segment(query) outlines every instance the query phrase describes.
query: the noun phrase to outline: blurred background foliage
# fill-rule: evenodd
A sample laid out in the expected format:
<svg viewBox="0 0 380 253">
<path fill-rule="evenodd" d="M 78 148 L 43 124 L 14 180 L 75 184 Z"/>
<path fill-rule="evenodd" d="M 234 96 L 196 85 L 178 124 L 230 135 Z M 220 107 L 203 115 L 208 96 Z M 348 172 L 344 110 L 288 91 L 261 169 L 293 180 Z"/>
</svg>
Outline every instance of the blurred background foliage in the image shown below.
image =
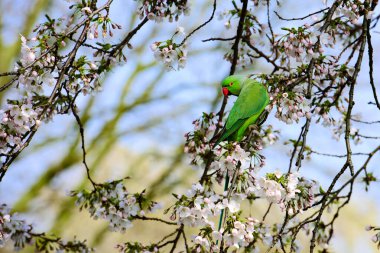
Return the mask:
<svg viewBox="0 0 380 253">
<path fill-rule="evenodd" d="M 225 29 L 224 22 L 215 18 L 208 27 L 192 37 L 189 49 L 188 65 L 184 70 L 167 72 L 156 62 L 149 47 L 153 42 L 168 39 L 174 32 L 178 24 L 164 23 L 147 25 L 132 41 L 133 49 L 126 51 L 128 63 L 117 67 L 103 79 L 103 92 L 82 98 L 78 106 L 84 127 L 88 153 L 87 158 L 94 178 L 97 182 L 128 177 L 127 187 L 130 192 L 146 190 L 149 196 L 167 207 L 173 199 L 170 192 L 183 193 L 200 174 L 188 165 L 188 160 L 183 152 L 183 135 L 192 129 L 191 122 L 200 117 L 202 112 L 217 111 L 220 102 L 219 81 L 228 73 L 229 63 L 223 60 L 223 56 L 229 49 L 228 44 L 199 42 L 210 37 L 226 37 L 234 33 Z M 91 220 L 87 212 L 79 212 L 71 198 L 66 195 L 68 191 L 89 186 L 81 160 L 80 135 L 73 115 L 57 116 L 54 121 L 41 127 L 28 149 L 11 168 L 0 185 L 0 203 L 7 203 L 33 223 L 38 231 L 49 231 L 69 239 L 75 234 L 80 239 L 87 239 L 91 246 L 96 247 L 98 252 L 111 252 L 117 243 L 136 240 L 148 242 L 170 232 L 168 228 L 157 223 L 136 221 L 132 229 L 123 234 L 109 232 L 105 222 Z M 67 11 L 68 2 L 49 0 L 0 0 L 0 73 L 11 70 L 20 50 L 19 34 L 30 37 L 33 26 L 43 19 L 46 12 L 53 17 L 64 16 Z M 371 235 L 364 230 L 364 226 L 370 224 L 380 224 L 379 213 L 380 207 L 378 195 L 364 192 L 364 186 L 359 185 L 351 203 L 342 213 L 336 228 L 336 238 L 333 245 L 336 252 L 368 252 L 376 251 L 370 240 Z M 280 169 L 288 164 L 287 155 L 290 147 L 283 145 L 284 141 L 296 136 L 300 125 L 288 126 L 277 122 L 272 115 L 268 120 L 275 128 L 283 130 L 279 143 L 266 152 L 268 167 Z M 132 28 L 138 20 L 134 13 L 136 1 L 115 0 L 111 9 L 111 19 L 122 25 L 123 29 L 115 36 L 115 40 L 119 39 Z M 179 24 L 189 31 L 207 19 L 211 13 L 212 1 L 193 1 L 191 15 L 180 20 Z M 338 159 L 313 157 L 304 173 L 319 177 L 322 181 L 332 175 Z M 323 151 L 339 151 L 339 144 L 330 138 L 326 129 L 316 127 L 314 136 L 327 135 L 324 140 L 312 137 L 311 143 L 321 146 Z M 289 1 L 281 7 L 281 12 L 287 16 L 302 16 L 310 6 L 304 6 L 295 1 Z M 259 61 L 254 63 L 245 70 L 250 73 L 268 72 L 267 67 Z M 254 215 L 262 216 L 267 204 L 263 202 L 262 206 L 251 206 L 246 209 Z M 367 86 L 362 85 L 357 99 L 365 105 L 368 99 Z M 379 49 L 379 34 L 373 37 L 375 49 Z M 364 106 L 359 109 L 362 114 L 370 113 L 370 109 Z M 228 1 L 219 5 L 217 11 L 223 11 Z M 0 98 L 3 102 L 9 94 L 0 93 Z M 11 248 L 3 248 L 0 252 L 10 252 Z M 376 185 L 371 192 L 378 192 L 380 188 Z M 375 68 L 380 67 L 375 57 Z M 275 213 L 268 220 L 277 218 Z M 274 25 L 279 20 L 273 19 Z"/>
</svg>

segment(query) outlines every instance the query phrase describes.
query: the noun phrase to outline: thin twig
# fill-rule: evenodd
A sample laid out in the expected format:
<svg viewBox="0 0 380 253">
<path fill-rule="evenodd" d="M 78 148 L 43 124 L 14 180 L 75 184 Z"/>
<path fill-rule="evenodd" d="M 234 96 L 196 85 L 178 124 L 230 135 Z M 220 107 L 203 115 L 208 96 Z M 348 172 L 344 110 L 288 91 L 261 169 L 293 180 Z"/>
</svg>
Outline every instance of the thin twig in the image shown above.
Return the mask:
<svg viewBox="0 0 380 253">
<path fill-rule="evenodd" d="M 352 121 L 365 124 L 379 124 L 380 122 L 380 121 L 364 121 L 352 118 L 351 117 L 351 121 Z"/>
<path fill-rule="evenodd" d="M 172 241 L 173 245 L 170 251 L 170 253 L 173 253 L 176 248 L 178 242 L 184 228 L 184 226 L 182 223 L 180 227 L 177 231 L 177 234 L 174 240 Z"/>
<path fill-rule="evenodd" d="M 154 217 L 138 216 L 133 216 L 134 219 L 144 220 L 155 221 L 167 224 L 168 225 L 177 225 L 177 223 L 176 222 L 172 222 L 168 221 L 158 218 Z"/>
<path fill-rule="evenodd" d="M 369 70 L 370 84 L 372 89 L 373 97 L 374 97 L 377 108 L 380 110 L 380 106 L 379 99 L 378 99 L 375 85 L 374 81 L 373 72 L 373 48 L 371 40 L 370 26 L 370 22 L 367 22 L 367 40 L 368 48 L 369 66 Z"/>
<path fill-rule="evenodd" d="M 324 153 L 312 150 L 310 152 L 317 155 L 326 156 L 330 157 L 343 158 L 347 157 L 347 154 L 342 155 L 334 154 Z M 361 156 L 368 155 L 368 153 L 356 152 L 358 153 L 353 153 L 350 155 Z"/>
<path fill-rule="evenodd" d="M 303 17 L 295 18 L 285 18 L 279 15 L 280 14 L 276 11 L 274 11 L 274 12 L 279 19 L 284 21 L 288 21 L 303 20 L 307 18 L 320 13 L 325 11 L 329 9 L 328 7 L 323 9 L 322 9 L 318 11 L 311 13 Z"/>
<path fill-rule="evenodd" d="M 211 22 L 214 17 L 214 16 L 216 9 L 216 0 L 214 0 L 213 6 L 213 10 L 211 15 L 209 19 L 205 22 L 199 26 L 187 35 L 182 41 L 179 45 L 180 46 L 182 46 L 188 39 L 189 38 L 196 32 L 205 26 L 210 22 Z"/>
<path fill-rule="evenodd" d="M 236 36 L 232 36 L 234 37 L 226 38 L 211 38 L 203 40 L 202 41 L 202 42 L 215 41 L 228 41 L 236 39 Z"/>
</svg>

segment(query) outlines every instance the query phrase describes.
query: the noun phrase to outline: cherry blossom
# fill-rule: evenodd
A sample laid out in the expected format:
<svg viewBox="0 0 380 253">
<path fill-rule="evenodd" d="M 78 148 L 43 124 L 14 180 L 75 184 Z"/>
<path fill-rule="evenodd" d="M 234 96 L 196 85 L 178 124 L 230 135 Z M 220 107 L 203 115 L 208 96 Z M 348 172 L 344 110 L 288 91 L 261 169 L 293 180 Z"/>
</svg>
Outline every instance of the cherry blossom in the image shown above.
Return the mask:
<svg viewBox="0 0 380 253">
<path fill-rule="evenodd" d="M 141 19 L 145 17 L 156 22 L 162 22 L 164 18 L 168 18 L 171 23 L 174 20 L 178 20 L 179 16 L 183 14 L 187 15 L 190 11 L 190 7 L 188 5 L 188 1 L 186 0 L 166 1 L 168 0 L 158 1 L 153 1 L 151 0 L 147 1 L 143 1 L 137 0 L 143 5 L 138 8 L 138 14 Z"/>
<path fill-rule="evenodd" d="M 81 209 L 83 208 L 88 209 L 91 216 L 95 219 L 103 219 L 109 222 L 109 230 L 114 231 L 125 232 L 128 228 L 132 227 L 132 221 L 135 216 L 145 216 L 145 211 L 152 211 L 159 206 L 155 202 L 144 200 L 144 193 L 130 194 L 124 186 L 122 181 L 113 181 L 106 184 L 100 185 L 96 185 L 96 188 L 92 191 L 87 191 L 85 190 L 71 193 L 70 195 L 77 198 L 76 203 Z M 143 200 L 145 204 L 142 204 Z"/>
</svg>

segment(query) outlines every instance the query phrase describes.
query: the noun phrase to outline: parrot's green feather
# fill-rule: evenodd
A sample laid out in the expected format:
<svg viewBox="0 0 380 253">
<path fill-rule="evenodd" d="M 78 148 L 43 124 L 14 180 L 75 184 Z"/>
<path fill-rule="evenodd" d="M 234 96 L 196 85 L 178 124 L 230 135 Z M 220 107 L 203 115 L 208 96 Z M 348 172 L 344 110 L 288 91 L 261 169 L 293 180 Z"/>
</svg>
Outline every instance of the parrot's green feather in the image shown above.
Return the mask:
<svg viewBox="0 0 380 253">
<path fill-rule="evenodd" d="M 219 138 L 214 145 L 216 146 L 217 145 L 221 142 L 225 140 L 227 140 L 227 138 L 233 136 L 234 133 L 238 133 L 237 132 L 242 125 L 244 124 L 245 120 L 243 119 L 239 120 L 238 120 L 232 127 L 228 129 L 224 128 L 223 132 L 222 130 L 222 134 Z"/>
<path fill-rule="evenodd" d="M 255 80 L 248 79 L 242 84 L 242 89 L 239 96 L 229 114 L 226 124 L 226 129 L 230 129 L 238 120 L 243 119 L 247 119 L 254 115 L 262 112 L 267 104 L 269 100 L 267 92 L 264 86 Z"/>
<path fill-rule="evenodd" d="M 250 79 L 246 79 L 241 85 L 242 87 L 239 95 L 235 103 L 230 112 L 224 128 L 221 135 L 217 141 L 216 140 L 215 146 L 219 144 L 221 141 L 228 140 L 240 141 L 244 136 L 246 131 L 249 126 L 256 123 L 260 125 L 264 122 L 267 116 L 267 112 L 263 111 L 269 102 L 269 96 L 266 89 L 262 84 L 257 81 Z"/>
</svg>

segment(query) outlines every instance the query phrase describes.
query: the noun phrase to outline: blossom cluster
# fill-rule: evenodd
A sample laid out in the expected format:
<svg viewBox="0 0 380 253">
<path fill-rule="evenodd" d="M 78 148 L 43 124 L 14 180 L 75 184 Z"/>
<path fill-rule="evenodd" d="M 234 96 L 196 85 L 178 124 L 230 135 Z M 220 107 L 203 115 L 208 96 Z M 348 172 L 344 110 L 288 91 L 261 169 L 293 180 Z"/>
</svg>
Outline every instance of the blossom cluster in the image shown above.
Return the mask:
<svg viewBox="0 0 380 253">
<path fill-rule="evenodd" d="M 315 200 L 315 196 L 320 192 L 320 186 L 318 182 L 313 180 L 306 179 L 305 177 L 299 177 L 295 178 L 295 174 L 290 174 L 288 177 L 288 183 L 286 191 L 287 193 L 287 197 L 292 199 L 288 203 L 289 209 L 289 213 L 294 213 L 298 211 L 302 213 L 304 209 L 312 206 Z M 295 180 L 297 183 L 295 184 Z"/>
<path fill-rule="evenodd" d="M 173 40 L 174 36 L 178 34 L 185 35 L 184 31 L 182 27 L 178 27 L 176 32 L 171 39 L 161 42 L 154 42 L 151 46 L 151 50 L 153 51 L 155 59 L 159 62 L 162 62 L 167 70 L 179 70 L 185 67 L 186 62 L 187 58 L 187 47 L 186 42 L 180 44 L 176 44 Z"/>
<path fill-rule="evenodd" d="M 78 69 L 75 73 L 75 75 L 67 76 L 67 82 L 65 86 L 66 90 L 71 94 L 75 95 L 80 92 L 84 95 L 93 94 L 99 91 L 102 89 L 101 85 L 99 81 L 101 74 L 98 74 L 102 68 L 104 71 L 104 65 L 107 58 L 105 57 L 97 61 L 90 60 L 85 57 L 81 57 L 74 63 Z M 109 59 L 113 62 L 117 60 L 114 59 Z"/>
<path fill-rule="evenodd" d="M 47 16 L 47 21 L 39 25 L 35 30 L 36 36 L 30 39 L 27 39 L 21 35 L 21 57 L 14 67 L 15 79 L 11 81 L 16 83 L 18 87 L 17 97 L 12 100 L 8 99 L 7 104 L 3 106 L 0 112 L 1 116 L 0 129 L 0 152 L 7 155 L 13 155 L 8 152 L 17 152 L 28 133 L 37 129 L 42 121 L 49 121 L 56 113 L 66 113 L 69 111 L 70 97 L 60 96 L 59 102 L 54 100 L 56 94 L 46 94 L 52 89 L 48 87 L 57 86 L 58 79 L 65 90 L 73 95 L 77 95 L 78 92 L 85 94 L 98 89 L 99 68 L 105 69 L 101 62 L 104 63 L 104 59 L 96 63 L 83 56 L 75 59 L 71 65 L 73 67 L 69 73 L 68 69 L 63 71 L 68 56 L 61 56 L 52 51 L 51 48 L 66 48 L 65 35 L 66 30 L 63 29 L 63 19 L 52 19 Z M 94 19 L 96 24 L 107 24 L 111 22 L 104 19 L 101 21 Z M 52 36 L 45 36 L 48 34 Z"/>
<path fill-rule="evenodd" d="M 28 131 L 30 131 L 33 126 L 37 124 L 38 125 L 40 124 L 40 120 L 38 119 L 39 109 L 34 110 L 31 100 L 25 97 L 22 101 L 13 101 L 14 104 L 10 103 L 2 110 L 0 112 L 1 117 L 0 130 L 0 153 L 5 154 L 9 151 L 9 148 L 12 148 L 16 150 L 19 149 L 22 142 L 23 135 Z"/>
<path fill-rule="evenodd" d="M 138 9 L 138 14 L 141 20 L 145 17 L 156 22 L 162 22 L 165 17 L 169 19 L 170 22 L 178 20 L 179 16 L 183 14 L 188 15 L 190 11 L 190 8 L 187 0 L 157 0 L 159 1 L 151 0 L 138 0 L 142 5 Z"/>
<path fill-rule="evenodd" d="M 75 192 L 74 190 L 70 195 L 77 198 L 76 203 L 81 209 L 83 208 L 87 209 L 91 216 L 95 219 L 103 219 L 109 222 L 109 230 L 114 231 L 125 232 L 128 228 L 132 227 L 132 220 L 137 216 L 145 216 L 146 211 L 152 211 L 159 206 L 157 203 L 149 200 L 144 196 L 144 192 L 132 194 L 127 191 L 122 181 L 122 180 L 105 183 L 100 185 L 96 185 L 94 190 L 90 191 L 86 190 Z"/>
<path fill-rule="evenodd" d="M 176 198 L 178 199 L 175 205 L 172 216 L 174 218 L 178 217 L 178 223 L 193 227 L 205 226 L 209 226 L 214 228 L 214 223 L 211 219 L 219 215 L 222 209 L 228 208 L 231 213 L 237 212 L 240 208 L 240 205 L 237 199 L 238 196 L 230 198 L 230 199 L 225 196 L 217 194 L 213 190 L 205 191 L 204 187 L 198 183 L 193 185 L 191 190 L 189 190 L 186 194 L 182 195 L 177 195 Z"/>
<path fill-rule="evenodd" d="M 46 33 L 52 32 L 56 33 L 57 25 L 54 20 L 50 20 L 41 25 L 36 30 L 37 36 L 29 40 L 21 36 L 22 45 L 21 50 L 21 58 L 15 67 L 15 71 L 20 73 L 17 82 L 22 85 L 21 87 L 27 94 L 30 99 L 36 95 L 47 98 L 44 87 L 50 87 L 57 83 L 58 78 L 62 78 L 61 82 L 67 91 L 74 95 L 81 91 L 84 95 L 90 91 L 97 90 L 99 74 L 105 70 L 105 64 L 107 59 L 103 57 L 97 60 L 91 60 L 84 56 L 78 56 L 71 64 L 72 68 L 70 74 L 66 74 L 67 70 L 62 73 L 67 58 L 56 55 L 48 48 L 45 48 L 44 44 L 49 44 L 49 47 L 55 47 L 63 49 L 67 49 L 65 39 L 61 37 L 48 41 L 46 37 Z M 101 21 L 95 22 L 97 25 L 112 22 L 103 20 L 103 17 Z M 102 56 L 97 50 L 96 56 Z M 105 47 L 99 52 L 104 52 Z"/>
<path fill-rule="evenodd" d="M 193 236 L 194 252 L 219 252 L 219 247 L 216 242 L 223 240 L 226 247 L 232 247 L 237 248 L 246 246 L 253 241 L 254 237 L 259 235 L 256 231 L 261 231 L 258 227 L 259 223 L 257 219 L 249 218 L 245 221 L 238 220 L 240 205 L 242 199 L 241 195 L 236 194 L 228 197 L 226 193 L 219 195 L 211 191 L 205 191 L 204 187 L 199 184 L 195 184 L 185 195 L 177 196 L 178 200 L 176 203 L 172 216 L 174 218 L 178 217 L 178 222 L 187 226 L 196 227 L 202 227 L 201 232 L 197 235 Z M 228 217 L 226 226 L 219 231 L 215 227 L 215 225 L 212 219 L 220 215 L 222 210 L 227 210 L 233 215 Z M 261 238 L 268 236 L 265 230 L 265 235 L 261 235 Z"/>
<path fill-rule="evenodd" d="M 285 92 L 281 93 L 277 88 L 272 95 L 271 93 L 271 98 L 272 102 L 267 109 L 270 110 L 273 106 L 277 105 L 277 109 L 275 117 L 284 122 L 288 124 L 292 124 L 294 122 L 299 122 L 300 118 L 304 117 L 311 118 L 312 115 L 309 103 L 302 93 L 298 92 Z"/>
<path fill-rule="evenodd" d="M 256 180 L 255 186 L 251 187 L 247 189 L 247 195 L 253 194 L 253 195 L 266 198 L 270 202 L 278 204 L 283 211 L 288 207 L 291 214 L 299 210 L 302 212 L 303 209 L 312 205 L 314 201 L 314 197 L 318 190 L 318 185 L 316 182 L 308 180 L 293 173 L 285 174 L 277 171 L 273 173 L 267 173 L 265 177 L 261 177 Z"/>
<path fill-rule="evenodd" d="M 309 30 L 310 26 L 303 26 L 296 28 L 282 28 L 289 32 L 283 36 L 274 44 L 280 52 L 285 53 L 282 55 L 281 62 L 284 63 L 291 64 L 290 59 L 294 59 L 298 62 L 308 62 L 314 58 L 318 58 L 320 54 L 324 52 L 323 48 L 319 45 L 318 47 L 315 46 L 318 39 L 313 32 Z M 330 39 L 330 37 L 327 38 Z"/>
<path fill-rule="evenodd" d="M 237 219 L 237 216 L 232 216 L 227 220 L 227 224 L 226 229 L 222 229 L 219 231 L 211 229 L 213 228 L 208 227 L 202 232 L 198 235 L 193 237 L 194 247 L 195 252 L 220 252 L 219 246 L 216 242 L 223 240 L 224 246 L 235 250 L 241 247 L 247 247 L 250 243 L 254 241 L 256 233 L 255 233 L 258 229 L 259 221 L 249 216 L 246 221 L 241 220 Z"/>
<path fill-rule="evenodd" d="M 253 241 L 254 237 L 253 233 L 255 232 L 255 224 L 256 226 L 258 222 L 259 221 L 250 217 L 249 217 L 247 221 L 248 222 L 234 221 L 233 223 L 233 227 L 232 225 L 230 229 L 227 225 L 228 230 L 223 235 L 225 242 L 226 247 L 231 247 L 237 249 L 241 247 L 245 247 L 247 246 Z"/>
<path fill-rule="evenodd" d="M 179 47 L 177 44 L 169 42 L 156 42 L 152 44 L 151 48 L 157 61 L 162 62 L 167 70 L 179 70 L 185 67 L 186 62 L 187 54 L 186 46 L 184 45 Z"/>
<path fill-rule="evenodd" d="M 195 245 L 191 248 L 195 252 L 220 252 L 220 245 L 225 249 L 230 248 L 228 249 L 237 250 L 243 248 L 246 250 L 252 250 L 254 253 L 257 248 L 256 242 L 261 241 L 268 246 L 273 242 L 273 237 L 271 233 L 274 229 L 255 218 L 252 217 L 242 218 L 240 213 L 234 213 L 226 219 L 225 226 L 218 231 L 208 226 L 204 227 L 198 235 L 194 235 L 192 241 Z M 223 241 L 223 245 L 217 244 Z"/>
<path fill-rule="evenodd" d="M 339 57 L 328 56 L 318 59 L 314 63 L 313 83 L 315 83 L 319 86 L 325 88 L 331 82 L 335 82 L 340 85 L 343 85 L 349 80 L 353 73 L 354 69 L 350 67 L 345 64 L 339 64 Z"/>
<path fill-rule="evenodd" d="M 185 143 L 184 152 L 190 155 L 191 160 L 191 164 L 196 165 L 200 165 L 205 163 L 206 157 L 212 148 L 210 145 L 210 141 L 217 127 L 217 123 L 215 117 L 216 115 L 213 113 L 208 114 L 204 113 L 201 119 L 198 119 L 193 122 L 194 127 L 194 131 L 185 134 Z"/>
<path fill-rule="evenodd" d="M 47 236 L 43 233 L 37 233 L 39 234 L 33 232 L 33 227 L 25 221 L 19 218 L 17 214 L 12 214 L 9 208 L 3 203 L 0 207 L 0 248 L 4 247 L 8 241 L 13 241 L 14 247 L 16 251 L 20 250 L 29 245 L 35 244 L 36 249 L 40 252 L 68 252 L 87 253 L 93 251 L 92 249 L 87 247 L 85 243 L 75 239 L 72 241 L 65 241 L 58 237 L 51 236 Z"/>
<path fill-rule="evenodd" d="M 198 183 L 193 185 L 191 189 L 184 195 L 175 195 L 177 202 L 175 203 L 171 219 L 178 219 L 178 223 L 193 227 L 202 227 L 201 233 L 193 237 L 196 251 L 217 252 L 219 248 L 215 241 L 220 241 L 222 237 L 226 246 L 235 248 L 244 247 L 250 244 L 253 240 L 254 236 L 258 236 L 261 240 L 270 241 L 272 237 L 264 227 L 257 220 L 250 218 L 244 222 L 239 221 L 236 217 L 239 216 L 241 203 L 246 199 L 254 199 L 258 197 L 267 199 L 269 202 L 277 204 L 283 211 L 287 210 L 291 214 L 299 212 L 313 204 L 315 194 L 318 189 L 318 183 L 308 180 L 293 173 L 287 174 L 283 174 L 279 172 L 269 173 L 262 177 L 255 176 L 253 172 L 244 171 L 245 176 L 249 173 L 251 182 L 247 182 L 247 177 L 241 176 L 233 184 L 241 186 L 240 192 L 234 185 L 221 195 L 216 193 L 207 186 L 203 186 Z M 216 230 L 213 220 L 223 211 L 221 210 L 228 210 L 230 214 L 227 219 L 227 225 L 220 231 Z"/>
<path fill-rule="evenodd" d="M 254 153 L 257 157 L 260 162 L 259 166 L 262 166 L 264 163 L 264 157 L 261 156 L 254 151 L 250 152 L 245 151 L 238 143 L 234 143 L 226 147 L 221 147 L 215 150 L 216 157 L 210 166 L 211 171 L 215 171 L 218 177 L 223 177 L 227 172 L 231 178 L 235 171 L 238 171 L 240 175 L 251 167 L 252 157 Z"/>
<path fill-rule="evenodd" d="M 24 248 L 26 244 L 32 244 L 32 238 L 30 234 L 32 227 L 23 220 L 19 219 L 16 215 L 12 215 L 9 208 L 4 204 L 0 206 L 0 248 L 3 247 L 8 240 L 12 240 L 14 243 L 14 248 L 17 250 Z"/>
<path fill-rule="evenodd" d="M 366 19 L 371 19 L 373 15 L 373 11 L 367 9 L 366 6 L 358 1 L 352 1 L 338 7 L 335 14 L 335 17 L 341 17 L 345 19 L 341 21 L 348 21 L 355 25 L 358 24 L 360 16 L 364 15 Z"/>
</svg>

